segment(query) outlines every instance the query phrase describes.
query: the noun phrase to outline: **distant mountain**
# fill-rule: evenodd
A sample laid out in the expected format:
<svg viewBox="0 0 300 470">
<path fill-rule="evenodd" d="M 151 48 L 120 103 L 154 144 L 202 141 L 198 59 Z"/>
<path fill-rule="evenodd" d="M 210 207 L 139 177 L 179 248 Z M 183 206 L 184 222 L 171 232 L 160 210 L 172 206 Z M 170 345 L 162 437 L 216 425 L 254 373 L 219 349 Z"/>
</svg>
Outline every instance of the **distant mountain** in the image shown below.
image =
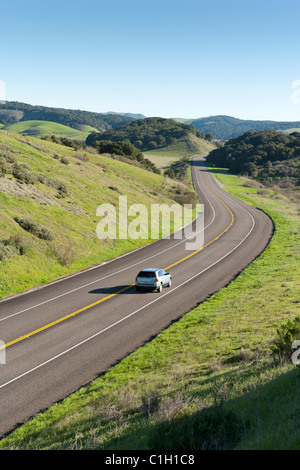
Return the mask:
<svg viewBox="0 0 300 470">
<path fill-rule="evenodd" d="M 204 140 L 206 137 L 211 142 L 211 137 L 199 131 L 192 126 L 176 122 L 172 120 L 158 117 L 153 117 L 133 121 L 129 124 L 101 133 L 94 132 L 90 134 L 86 140 L 86 145 L 91 145 L 96 141 L 107 141 L 118 142 L 127 140 L 142 151 L 152 150 L 165 147 L 183 141 L 195 143 L 195 139 L 199 139 Z"/>
<path fill-rule="evenodd" d="M 194 126 L 198 130 L 206 134 L 213 134 L 214 139 L 225 140 L 240 136 L 246 132 L 253 131 L 272 130 L 286 132 L 288 133 L 300 129 L 300 121 L 294 122 L 286 122 L 268 121 L 244 120 L 224 115 L 217 116 L 213 116 L 196 119 L 185 119 L 175 118 L 174 121 L 181 122 Z"/>
<path fill-rule="evenodd" d="M 86 111 L 47 107 L 43 106 L 34 106 L 29 104 L 16 102 L 7 102 L 4 104 L 0 104 L 0 124 L 7 126 L 18 122 L 29 121 L 46 121 L 61 124 L 78 130 L 82 130 L 82 126 L 89 126 L 94 128 L 101 132 L 120 126 L 126 125 L 135 120 L 135 118 L 127 115 L 111 114 L 104 114 Z"/>
<path fill-rule="evenodd" d="M 122 116 L 131 117 L 135 119 L 144 119 L 147 117 L 142 114 L 128 113 L 118 113 L 111 111 L 108 112 L 104 114 L 116 114 Z"/>
</svg>

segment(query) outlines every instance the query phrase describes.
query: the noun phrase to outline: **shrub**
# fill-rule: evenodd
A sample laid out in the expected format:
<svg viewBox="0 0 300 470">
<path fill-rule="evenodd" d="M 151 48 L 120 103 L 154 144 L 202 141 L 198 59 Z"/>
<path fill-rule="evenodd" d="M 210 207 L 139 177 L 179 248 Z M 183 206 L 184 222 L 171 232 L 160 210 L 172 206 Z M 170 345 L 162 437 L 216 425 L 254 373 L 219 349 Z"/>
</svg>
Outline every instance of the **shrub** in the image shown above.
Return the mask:
<svg viewBox="0 0 300 470">
<path fill-rule="evenodd" d="M 168 177 L 173 179 L 175 178 L 175 174 L 173 170 L 171 169 L 166 169 L 164 172 L 164 176 L 168 176 Z"/>
<path fill-rule="evenodd" d="M 57 197 L 59 198 L 63 198 L 67 196 L 68 192 L 67 186 L 63 183 L 59 183 L 57 187 L 58 193 Z"/>
<path fill-rule="evenodd" d="M 13 235 L 7 240 L 7 244 L 8 244 L 15 247 L 18 251 L 18 252 L 21 256 L 26 254 L 27 251 L 31 244 L 31 241 L 27 238 L 25 238 L 19 235 Z"/>
<path fill-rule="evenodd" d="M 292 348 L 292 344 L 295 340 L 300 339 L 300 316 L 298 316 L 293 319 L 289 319 L 287 322 L 280 326 L 277 330 L 277 337 L 275 338 L 271 347 L 271 353 L 274 359 L 279 361 L 280 363 L 289 362 L 291 361 L 292 354 L 293 352 Z"/>
<path fill-rule="evenodd" d="M 53 240 L 54 236 L 52 232 L 48 229 L 44 227 L 43 227 L 38 223 L 37 222 L 30 219 L 26 218 L 15 217 L 14 220 L 25 230 L 41 239 L 46 240 Z"/>
<path fill-rule="evenodd" d="M 195 204 L 199 201 L 198 200 L 196 193 L 192 191 L 186 191 L 179 194 L 176 194 L 173 198 L 175 202 L 181 205 L 188 204 Z"/>
<path fill-rule="evenodd" d="M 36 180 L 35 176 L 31 173 L 30 167 L 26 165 L 22 165 L 14 164 L 12 171 L 12 174 L 17 180 L 26 184 L 33 184 Z"/>
<path fill-rule="evenodd" d="M 5 159 L 0 157 L 0 175 L 5 175 L 7 172 L 7 166 L 6 161 Z"/>
<path fill-rule="evenodd" d="M 77 152 L 73 154 L 73 157 L 83 162 L 87 162 L 89 159 L 88 155 L 85 153 Z"/>
<path fill-rule="evenodd" d="M 62 164 L 68 165 L 70 162 L 68 158 L 66 157 L 62 157 L 60 161 Z"/>
<path fill-rule="evenodd" d="M 74 262 L 76 255 L 76 247 L 71 243 L 67 243 L 69 244 L 60 244 L 55 246 L 54 249 L 55 254 L 57 257 L 59 261 L 62 266 L 68 267 Z"/>
<path fill-rule="evenodd" d="M 2 261 L 7 258 L 9 259 L 10 258 L 16 254 L 17 254 L 16 248 L 9 244 L 8 244 L 4 241 L 0 241 L 0 261 Z"/>
</svg>

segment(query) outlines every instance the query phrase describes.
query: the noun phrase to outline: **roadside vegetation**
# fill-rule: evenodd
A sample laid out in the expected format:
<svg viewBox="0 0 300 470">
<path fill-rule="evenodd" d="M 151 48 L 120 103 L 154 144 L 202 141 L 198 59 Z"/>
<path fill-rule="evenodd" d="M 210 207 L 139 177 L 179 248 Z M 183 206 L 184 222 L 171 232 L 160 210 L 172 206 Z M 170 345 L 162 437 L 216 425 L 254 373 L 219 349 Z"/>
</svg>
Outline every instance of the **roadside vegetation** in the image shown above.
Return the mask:
<svg viewBox="0 0 300 470">
<path fill-rule="evenodd" d="M 0 130 L 0 298 L 44 284 L 64 275 L 69 274 L 122 254 L 150 242 L 146 240 L 112 240 L 108 238 L 101 240 L 97 238 L 96 228 L 101 219 L 96 214 L 97 207 L 103 203 L 111 203 L 118 209 L 120 196 L 127 196 L 128 204 L 141 203 L 150 209 L 152 203 L 161 203 L 173 204 L 180 196 L 190 191 L 190 187 L 185 184 L 146 170 L 142 162 L 120 155 L 99 155 L 95 149 L 78 150 L 46 140 L 12 134 Z M 172 221 L 171 230 L 178 227 L 179 221 Z"/>
<path fill-rule="evenodd" d="M 291 362 L 292 349 L 288 352 L 290 342 L 299 336 L 299 270 L 299 208 L 285 197 L 266 188 L 262 194 L 253 180 L 228 174 L 227 170 L 214 168 L 213 172 L 228 191 L 269 214 L 275 223 L 275 233 L 266 250 L 232 282 L 174 323 L 151 341 L 130 355 L 93 382 L 17 429 L 0 442 L 0 449 L 147 449 L 164 450 L 231 449 L 300 449 L 299 368 Z"/>
</svg>

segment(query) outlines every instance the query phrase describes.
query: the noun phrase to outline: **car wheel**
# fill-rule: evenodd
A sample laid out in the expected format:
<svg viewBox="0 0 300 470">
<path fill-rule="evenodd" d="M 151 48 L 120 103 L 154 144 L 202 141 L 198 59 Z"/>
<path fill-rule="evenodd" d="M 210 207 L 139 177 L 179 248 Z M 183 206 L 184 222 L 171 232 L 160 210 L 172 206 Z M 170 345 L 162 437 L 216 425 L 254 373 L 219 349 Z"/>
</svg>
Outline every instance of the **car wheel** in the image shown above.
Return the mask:
<svg viewBox="0 0 300 470">
<path fill-rule="evenodd" d="M 157 292 L 162 292 L 162 283 L 160 283 L 160 284 L 157 290 L 159 291 Z"/>
<path fill-rule="evenodd" d="M 140 291 L 140 287 L 137 287 L 136 285 L 136 290 L 137 292 Z"/>
<path fill-rule="evenodd" d="M 170 278 L 169 284 L 168 282 L 168 287 L 171 287 L 172 282 Z"/>
</svg>

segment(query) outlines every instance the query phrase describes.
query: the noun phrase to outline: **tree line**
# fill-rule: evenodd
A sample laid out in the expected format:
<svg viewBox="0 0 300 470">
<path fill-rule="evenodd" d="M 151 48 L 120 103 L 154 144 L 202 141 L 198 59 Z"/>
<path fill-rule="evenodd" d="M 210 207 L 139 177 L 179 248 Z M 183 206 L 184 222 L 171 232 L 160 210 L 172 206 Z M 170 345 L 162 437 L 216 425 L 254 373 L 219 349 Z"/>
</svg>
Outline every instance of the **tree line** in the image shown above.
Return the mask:
<svg viewBox="0 0 300 470">
<path fill-rule="evenodd" d="M 207 158 L 207 162 L 218 167 L 227 168 L 233 173 L 248 175 L 257 179 L 264 180 L 268 178 L 278 179 L 283 178 L 290 178 L 295 185 L 300 185 L 300 132 L 295 132 L 288 135 L 279 132 L 267 130 L 269 131 L 248 132 L 237 138 L 232 139 L 226 142 L 224 146 L 211 152 Z"/>
</svg>

